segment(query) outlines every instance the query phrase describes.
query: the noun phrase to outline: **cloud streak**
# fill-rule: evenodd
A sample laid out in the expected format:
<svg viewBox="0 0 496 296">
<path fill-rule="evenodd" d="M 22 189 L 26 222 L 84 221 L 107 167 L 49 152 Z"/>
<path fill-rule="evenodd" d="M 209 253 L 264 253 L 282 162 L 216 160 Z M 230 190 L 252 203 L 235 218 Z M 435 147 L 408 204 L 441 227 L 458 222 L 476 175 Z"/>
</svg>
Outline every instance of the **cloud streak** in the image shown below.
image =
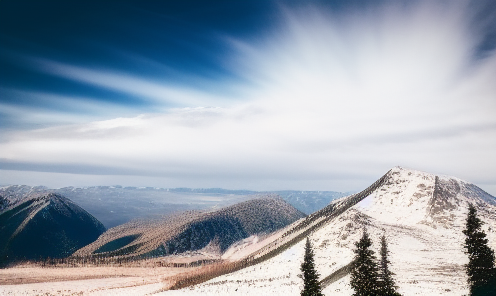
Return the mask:
<svg viewBox="0 0 496 296">
<path fill-rule="evenodd" d="M 138 77 L 132 74 L 107 70 L 102 70 L 92 69 L 70 65 L 48 60 L 31 58 L 32 64 L 36 66 L 41 71 L 64 78 L 87 84 L 112 90 L 118 92 L 139 97 L 155 106 L 180 107 L 195 105 L 206 106 L 222 103 L 225 98 L 194 90 L 167 85 L 166 83 L 159 83 Z"/>
<path fill-rule="evenodd" d="M 253 42 L 226 38 L 236 53 L 225 61 L 233 74 L 243 78 L 244 84 L 229 85 L 239 96 L 232 100 L 210 93 L 149 81 L 138 76 L 107 70 L 103 71 L 38 59 L 35 64 L 39 70 L 82 83 L 137 96 L 161 106 L 155 113 L 27 131 L 8 132 L 0 145 L 0 169 L 43 171 L 92 175 L 101 168 L 102 174 L 115 176 L 129 174 L 155 177 L 153 186 L 169 186 L 240 187 L 255 189 L 298 189 L 359 190 L 394 165 L 404 165 L 436 173 L 452 174 L 480 184 L 492 194 L 496 194 L 496 186 L 490 176 L 496 176 L 496 167 L 489 162 L 496 148 L 496 85 L 496 56 L 493 50 L 482 59 L 475 54 L 481 37 L 471 29 L 472 14 L 461 4 L 423 2 L 406 7 L 390 4 L 371 10 L 353 11 L 347 14 L 337 14 L 316 9 L 286 10 L 281 25 Z M 160 177 L 164 184 L 156 184 Z"/>
</svg>

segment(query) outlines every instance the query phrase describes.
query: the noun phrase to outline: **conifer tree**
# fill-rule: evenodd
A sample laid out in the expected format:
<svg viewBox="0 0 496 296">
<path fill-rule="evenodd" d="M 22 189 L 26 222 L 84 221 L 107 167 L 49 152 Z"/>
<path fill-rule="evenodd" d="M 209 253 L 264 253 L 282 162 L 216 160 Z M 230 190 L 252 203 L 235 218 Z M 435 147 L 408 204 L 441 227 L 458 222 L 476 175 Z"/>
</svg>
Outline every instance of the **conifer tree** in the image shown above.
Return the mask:
<svg viewBox="0 0 496 296">
<path fill-rule="evenodd" d="M 495 261 L 494 251 L 488 247 L 488 241 L 484 232 L 481 228 L 483 223 L 477 216 L 477 210 L 471 203 L 469 206 L 469 211 L 466 222 L 466 229 L 462 231 L 466 235 L 465 244 L 465 248 L 469 258 L 469 262 L 466 266 L 466 270 L 468 277 L 468 282 L 470 286 L 470 296 L 477 296 L 496 295 L 496 273 L 494 265 Z"/>
<path fill-rule="evenodd" d="M 305 250 L 304 261 L 301 266 L 301 270 L 303 273 L 304 286 L 301 292 L 301 296 L 323 296 L 321 289 L 320 283 L 318 279 L 319 275 L 315 270 L 314 255 L 310 242 L 308 237 L 307 237 L 305 246 Z"/>
<path fill-rule="evenodd" d="M 362 237 L 359 241 L 355 243 L 356 248 L 354 251 L 355 255 L 351 270 L 351 287 L 355 290 L 354 296 L 364 296 L 379 295 L 380 291 L 379 287 L 377 262 L 374 253 L 370 248 L 372 244 L 371 240 L 368 235 L 367 231 L 364 228 Z"/>
<path fill-rule="evenodd" d="M 389 260 L 389 252 L 386 239 L 385 234 L 381 238 L 381 248 L 380 253 L 381 257 L 379 267 L 380 295 L 387 296 L 398 296 L 402 295 L 397 292 L 397 287 L 395 284 L 393 277 L 394 273 L 391 272 L 389 268 L 390 261 Z"/>
</svg>

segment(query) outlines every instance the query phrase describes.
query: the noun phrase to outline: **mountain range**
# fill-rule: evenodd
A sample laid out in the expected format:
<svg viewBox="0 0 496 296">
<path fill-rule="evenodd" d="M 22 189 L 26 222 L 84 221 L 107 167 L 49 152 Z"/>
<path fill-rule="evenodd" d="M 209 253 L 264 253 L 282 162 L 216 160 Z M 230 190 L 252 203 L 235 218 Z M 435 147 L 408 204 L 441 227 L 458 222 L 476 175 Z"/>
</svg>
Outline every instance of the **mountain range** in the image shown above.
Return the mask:
<svg viewBox="0 0 496 296">
<path fill-rule="evenodd" d="M 59 194 L 42 187 L 11 186 L 0 188 L 0 246 L 3 260 L 48 256 L 120 259 L 132 260 L 151 259 L 157 262 L 177 262 L 214 264 L 212 268 L 201 269 L 197 272 L 181 274 L 168 281 L 168 290 L 160 295 L 298 295 L 302 284 L 300 266 L 303 260 L 305 238 L 309 238 L 315 253 L 316 268 L 326 295 L 352 295 L 353 291 L 350 285 L 350 267 L 354 257 L 354 244 L 366 230 L 373 241 L 373 249 L 378 255 L 380 237 L 385 235 L 389 244 L 391 267 L 399 292 L 403 295 L 463 295 L 468 293 L 467 277 L 463 266 L 469 261 L 463 247 L 465 222 L 470 204 L 476 207 L 491 248 L 496 250 L 496 199 L 475 185 L 457 178 L 432 174 L 415 170 L 395 167 L 361 192 L 332 200 L 328 205 L 307 215 L 286 201 L 292 199 L 317 204 L 318 195 L 314 192 L 306 196 L 302 193 L 280 191 L 282 196 L 241 191 L 236 193 L 217 189 L 198 190 L 184 189 L 169 190 L 179 201 L 181 196 L 204 202 L 204 208 L 169 214 L 160 218 L 135 219 L 107 230 L 90 214 Z M 72 192 L 108 191 L 114 193 L 140 191 L 160 192 L 160 189 L 144 188 L 91 187 L 90 189 L 63 189 Z M 23 254 L 41 243 L 45 244 L 40 250 L 57 250 L 56 254 L 38 253 L 34 255 Z M 79 235 L 86 237 L 87 241 L 83 242 Z M 113 197 L 118 201 L 119 193 Z"/>
<path fill-rule="evenodd" d="M 57 193 L 49 192 L 43 187 L 11 186 L 4 189 L 2 197 L 3 207 L 0 211 L 0 262 L 2 266 L 25 260 L 44 260 L 48 258 L 66 258 L 72 255 L 78 257 L 91 257 L 134 260 L 204 250 L 195 258 L 202 260 L 218 259 L 234 243 L 254 235 L 264 235 L 280 229 L 306 215 L 292 206 L 276 195 L 266 195 L 250 196 L 250 200 L 218 209 L 187 211 L 152 219 L 137 219 L 112 228 L 106 231 L 104 225 L 91 215 L 73 202 Z"/>
<path fill-rule="evenodd" d="M 56 193 L 70 199 L 79 205 L 104 224 L 108 229 L 131 221 L 135 219 L 155 219 L 176 213 L 197 210 L 214 210 L 251 199 L 256 195 L 265 194 L 276 194 L 307 215 L 321 209 L 326 206 L 333 200 L 347 195 L 347 193 L 328 191 L 296 191 L 288 190 L 284 191 L 264 192 L 245 190 L 230 190 L 218 188 L 201 189 L 183 188 L 126 187 L 118 186 L 68 187 L 52 189 L 42 186 L 11 185 L 0 187 L 0 210 L 7 205 L 35 194 L 44 193 Z"/>
</svg>

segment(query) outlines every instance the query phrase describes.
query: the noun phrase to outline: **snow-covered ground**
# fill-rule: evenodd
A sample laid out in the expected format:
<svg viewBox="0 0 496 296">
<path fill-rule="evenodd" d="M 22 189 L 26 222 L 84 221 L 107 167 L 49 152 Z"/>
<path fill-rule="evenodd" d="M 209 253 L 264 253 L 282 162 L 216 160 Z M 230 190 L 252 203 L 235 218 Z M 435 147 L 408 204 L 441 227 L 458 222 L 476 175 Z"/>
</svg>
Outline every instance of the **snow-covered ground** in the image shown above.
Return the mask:
<svg viewBox="0 0 496 296">
<path fill-rule="evenodd" d="M 484 227 L 492 248 L 496 248 L 496 219 L 494 215 L 496 209 L 493 205 L 482 204 L 465 191 L 464 181 L 442 177 L 437 179 L 447 182 L 451 180 L 458 185 L 460 190 L 443 199 L 441 203 L 432 199 L 436 188 L 436 176 L 421 172 L 399 168 L 394 168 L 391 172 L 391 178 L 369 196 L 317 231 L 310 235 L 316 256 L 316 267 L 322 278 L 329 275 L 352 260 L 354 244 L 360 237 L 364 226 L 370 234 L 378 256 L 380 236 L 384 233 L 388 239 L 393 272 L 400 292 L 404 295 L 467 295 L 466 277 L 463 266 L 469 261 L 463 251 L 463 233 L 468 201 L 480 204 L 480 216 L 486 223 Z M 202 284 L 180 290 L 159 293 L 164 296 L 189 295 L 299 295 L 303 280 L 299 276 L 304 250 L 304 240 L 271 259 L 257 265 L 213 279 Z M 350 278 L 346 276 L 326 287 L 323 292 L 327 295 L 351 295 Z"/>
<path fill-rule="evenodd" d="M 131 278 L 117 278 L 97 279 L 70 281 L 43 283 L 38 283 L 19 285 L 12 285 L 0 286 L 0 295 L 20 295 L 24 296 L 37 295 L 92 295 L 96 296 L 115 295 L 144 295 L 153 293 L 163 288 L 163 283 L 159 283 L 141 284 L 142 279 L 137 277 Z"/>
<path fill-rule="evenodd" d="M 152 293 L 160 290 L 164 288 L 164 279 L 180 273 L 190 271 L 186 268 L 144 267 L 106 267 L 44 268 L 33 266 L 20 266 L 12 268 L 0 269 L 0 295 L 103 295 L 143 295 Z"/>
</svg>

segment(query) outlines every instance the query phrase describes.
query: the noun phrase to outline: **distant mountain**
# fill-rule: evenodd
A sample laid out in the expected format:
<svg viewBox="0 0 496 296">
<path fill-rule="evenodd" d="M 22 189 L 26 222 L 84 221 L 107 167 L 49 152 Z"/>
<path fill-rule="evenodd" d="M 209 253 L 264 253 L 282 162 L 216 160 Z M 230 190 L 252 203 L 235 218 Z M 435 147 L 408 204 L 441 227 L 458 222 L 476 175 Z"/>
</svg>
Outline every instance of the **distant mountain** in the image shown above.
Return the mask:
<svg viewBox="0 0 496 296">
<path fill-rule="evenodd" d="M 287 190 L 285 191 L 274 191 L 274 193 L 282 197 L 286 201 L 292 205 L 299 210 L 308 215 L 313 213 L 329 205 L 332 201 L 348 195 L 352 193 L 346 193 L 330 191 L 299 191 Z"/>
<path fill-rule="evenodd" d="M 264 196 L 214 211 L 205 213 L 197 212 L 189 212 L 153 221 L 135 221 L 112 228 L 99 237 L 97 241 L 75 252 L 74 256 L 91 256 L 95 255 L 113 257 L 126 257 L 143 258 L 153 256 L 162 256 L 200 250 L 207 247 L 221 253 L 234 243 L 255 234 L 269 233 L 286 226 L 301 218 L 305 215 L 280 198 L 273 196 Z"/>
<path fill-rule="evenodd" d="M 232 295 L 236 292 L 240 295 L 269 295 L 277 291 L 277 295 L 297 295 L 302 286 L 299 268 L 303 259 L 305 238 L 309 237 L 314 249 L 316 268 L 321 277 L 324 294 L 348 296 L 353 294 L 350 284 L 349 266 L 353 258 L 354 243 L 361 237 L 363 229 L 367 229 L 373 242 L 373 248 L 378 256 L 380 237 L 385 234 L 389 243 L 391 268 L 402 295 L 449 295 L 456 296 L 468 294 L 467 279 L 463 266 L 469 261 L 463 247 L 465 237 L 463 233 L 469 202 L 475 205 L 492 249 L 496 251 L 496 199 L 475 185 L 453 177 L 440 176 L 414 170 L 395 167 L 363 191 L 335 201 L 325 208 L 287 226 L 278 238 L 255 243 L 243 258 L 224 272 L 235 271 L 212 279 L 208 282 L 177 291 L 171 291 L 170 295 Z M 203 275 L 177 282 L 174 289 L 208 280 L 208 276 Z M 169 295 L 168 291 L 159 295 Z"/>
<path fill-rule="evenodd" d="M 95 186 L 82 188 L 68 187 L 57 189 L 54 191 L 71 199 L 89 212 L 97 218 L 108 228 L 114 227 L 136 219 L 158 219 L 164 216 L 179 212 L 198 210 L 204 210 L 222 207 L 230 205 L 244 201 L 250 198 L 252 193 L 248 193 L 237 191 L 234 193 L 227 193 L 217 190 L 208 190 L 184 188 L 169 189 L 163 188 L 141 187 L 103 186 Z"/>
<path fill-rule="evenodd" d="M 8 186 L 0 187 L 0 212 L 7 207 L 15 205 L 20 202 L 28 198 L 32 197 L 36 197 L 44 193 L 48 194 L 50 190 L 46 187 L 42 186 L 35 186 L 35 187 L 23 185 L 12 185 Z"/>
<path fill-rule="evenodd" d="M 41 186 L 35 187 L 14 185 L 10 186 L 0 187 L 0 211 L 2 207 L 2 197 L 8 197 L 11 203 L 34 194 L 54 192 L 68 198 L 83 208 L 109 228 L 128 222 L 134 219 L 153 219 L 179 212 L 195 210 L 209 210 L 224 207 L 248 200 L 257 194 L 277 194 L 296 208 L 306 214 L 310 214 L 325 207 L 333 200 L 345 196 L 346 193 L 327 191 L 294 191 L 290 190 L 269 192 L 261 192 L 246 190 L 232 190 L 217 188 L 198 189 L 186 188 L 125 187 L 119 186 L 97 186 L 80 188 L 74 187 L 66 187 L 58 189 L 51 189 Z"/>
<path fill-rule="evenodd" d="M 27 197 L 20 199 L 13 195 L 2 196 L 3 202 L 8 201 L 8 206 L 0 211 L 0 265 L 20 260 L 30 260 L 50 257 L 54 258 L 67 257 L 78 249 L 94 241 L 105 231 L 105 227 L 96 219 L 84 210 L 65 197 L 55 193 L 39 194 L 25 188 L 16 188 L 20 190 L 27 190 Z"/>
</svg>

